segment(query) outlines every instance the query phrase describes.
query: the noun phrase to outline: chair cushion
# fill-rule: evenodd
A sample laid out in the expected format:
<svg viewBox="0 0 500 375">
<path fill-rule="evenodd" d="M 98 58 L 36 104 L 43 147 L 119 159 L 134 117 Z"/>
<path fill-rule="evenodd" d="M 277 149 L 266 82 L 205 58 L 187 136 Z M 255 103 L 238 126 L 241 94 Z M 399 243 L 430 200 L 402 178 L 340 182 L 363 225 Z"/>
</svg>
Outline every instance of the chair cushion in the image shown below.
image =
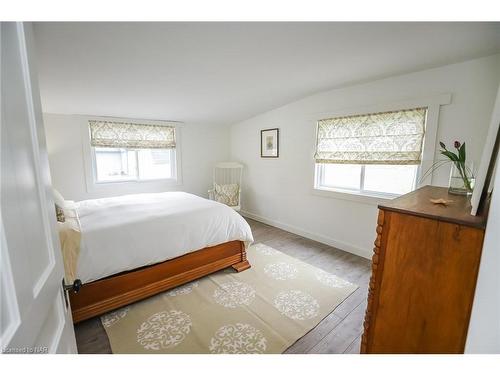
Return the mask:
<svg viewBox="0 0 500 375">
<path fill-rule="evenodd" d="M 214 189 L 214 197 L 215 201 L 225 204 L 229 206 L 237 206 L 239 203 L 239 184 L 222 184 L 224 185 L 215 184 Z"/>
</svg>

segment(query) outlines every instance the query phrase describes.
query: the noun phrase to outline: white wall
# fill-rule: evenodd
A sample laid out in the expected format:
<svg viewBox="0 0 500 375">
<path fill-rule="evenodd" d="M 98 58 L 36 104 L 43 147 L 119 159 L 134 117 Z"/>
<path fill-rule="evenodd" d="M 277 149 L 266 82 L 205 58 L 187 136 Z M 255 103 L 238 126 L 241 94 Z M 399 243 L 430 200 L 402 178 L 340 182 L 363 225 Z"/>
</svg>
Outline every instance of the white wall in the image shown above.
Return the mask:
<svg viewBox="0 0 500 375">
<path fill-rule="evenodd" d="M 500 230 L 500 153 L 496 161 L 496 175 L 494 179 L 494 188 L 489 210 L 488 219 L 475 295 L 466 346 L 466 353 L 493 353 L 500 354 Z M 491 129 L 497 129 L 500 119 L 500 85 L 491 122 Z"/>
<path fill-rule="evenodd" d="M 207 196 L 207 189 L 211 186 L 213 165 L 217 162 L 227 160 L 229 156 L 229 131 L 227 127 L 198 124 L 184 124 L 181 129 L 182 185 L 178 186 L 170 186 L 160 182 L 147 182 L 124 184 L 119 187 L 111 185 L 104 190 L 92 192 L 87 191 L 84 169 L 82 126 L 87 120 L 86 116 L 76 115 L 44 114 L 44 121 L 52 180 L 54 186 L 67 199 L 75 201 L 131 193 L 181 190 L 203 196 Z"/>
<path fill-rule="evenodd" d="M 441 107 L 437 138 L 448 144 L 456 139 L 466 141 L 469 158 L 479 163 L 483 144 L 485 139 L 500 77 L 500 54 L 466 62 L 399 76 L 316 94 L 231 126 L 231 158 L 245 164 L 242 200 L 243 212 L 249 216 L 302 235 L 366 257 L 371 257 L 377 211 L 376 205 L 314 195 L 313 190 L 313 159 L 315 136 L 315 121 L 327 113 L 338 111 L 362 111 L 367 108 L 448 93 L 452 94 L 452 104 Z M 280 127 L 280 159 L 260 159 L 260 129 Z M 433 184 L 446 186 L 448 179 L 449 170 L 441 169 L 434 175 Z"/>
<path fill-rule="evenodd" d="M 496 173 L 495 183 L 488 220 L 485 239 L 483 247 L 480 267 L 474 300 L 474 304 L 469 327 L 466 346 L 466 353 L 493 353 L 500 354 L 500 230 L 500 173 Z M 497 160 L 497 166 L 500 165 L 500 156 Z"/>
</svg>

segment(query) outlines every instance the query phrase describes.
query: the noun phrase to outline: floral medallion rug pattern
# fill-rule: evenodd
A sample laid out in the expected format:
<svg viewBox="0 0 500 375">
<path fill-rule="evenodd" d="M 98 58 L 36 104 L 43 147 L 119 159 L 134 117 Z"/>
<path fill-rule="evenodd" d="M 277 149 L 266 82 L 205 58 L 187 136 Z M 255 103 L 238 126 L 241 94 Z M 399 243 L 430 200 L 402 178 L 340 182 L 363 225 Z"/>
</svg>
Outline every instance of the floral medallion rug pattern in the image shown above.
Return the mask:
<svg viewBox="0 0 500 375">
<path fill-rule="evenodd" d="M 247 256 L 253 268 L 239 273 L 227 269 L 109 313 L 100 318 L 109 338 L 113 353 L 281 353 L 313 328 L 355 290 L 357 286 L 324 271 L 291 257 L 263 244 L 255 244 L 248 249 Z"/>
</svg>

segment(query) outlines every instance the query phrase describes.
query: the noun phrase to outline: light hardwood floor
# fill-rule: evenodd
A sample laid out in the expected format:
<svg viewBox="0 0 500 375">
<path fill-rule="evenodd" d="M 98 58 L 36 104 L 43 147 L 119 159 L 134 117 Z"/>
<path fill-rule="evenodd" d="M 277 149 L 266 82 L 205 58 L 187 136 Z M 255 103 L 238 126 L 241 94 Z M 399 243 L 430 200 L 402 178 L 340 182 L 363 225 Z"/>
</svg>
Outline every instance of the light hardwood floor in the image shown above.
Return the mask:
<svg viewBox="0 0 500 375">
<path fill-rule="evenodd" d="M 358 285 L 359 289 L 352 294 L 317 326 L 288 349 L 285 353 L 293 354 L 302 353 L 359 353 L 360 339 L 366 305 L 368 284 L 371 270 L 369 260 L 351 254 L 334 248 L 250 219 L 246 219 L 252 228 L 255 241 L 265 244 L 312 265 L 316 266 Z M 76 339 L 79 353 L 111 353 L 109 342 L 99 318 L 94 318 L 75 325 Z"/>
</svg>

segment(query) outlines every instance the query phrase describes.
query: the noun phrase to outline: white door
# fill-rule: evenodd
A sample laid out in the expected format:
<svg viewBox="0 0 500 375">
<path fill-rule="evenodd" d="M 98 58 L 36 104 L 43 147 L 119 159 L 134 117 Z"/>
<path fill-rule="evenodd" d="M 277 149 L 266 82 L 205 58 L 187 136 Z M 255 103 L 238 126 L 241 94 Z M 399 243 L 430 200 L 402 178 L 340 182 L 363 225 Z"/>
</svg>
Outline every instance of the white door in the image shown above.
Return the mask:
<svg viewBox="0 0 500 375">
<path fill-rule="evenodd" d="M 64 295 L 62 291 L 63 266 L 57 232 L 55 211 L 51 188 L 51 183 L 36 70 L 33 63 L 32 25 L 24 23 L 2 23 L 0 31 L 1 41 L 1 157 L 0 241 L 1 249 L 0 268 L 1 272 L 0 345 L 4 353 L 19 352 L 76 353 L 76 345 L 70 310 L 66 306 Z"/>
</svg>

